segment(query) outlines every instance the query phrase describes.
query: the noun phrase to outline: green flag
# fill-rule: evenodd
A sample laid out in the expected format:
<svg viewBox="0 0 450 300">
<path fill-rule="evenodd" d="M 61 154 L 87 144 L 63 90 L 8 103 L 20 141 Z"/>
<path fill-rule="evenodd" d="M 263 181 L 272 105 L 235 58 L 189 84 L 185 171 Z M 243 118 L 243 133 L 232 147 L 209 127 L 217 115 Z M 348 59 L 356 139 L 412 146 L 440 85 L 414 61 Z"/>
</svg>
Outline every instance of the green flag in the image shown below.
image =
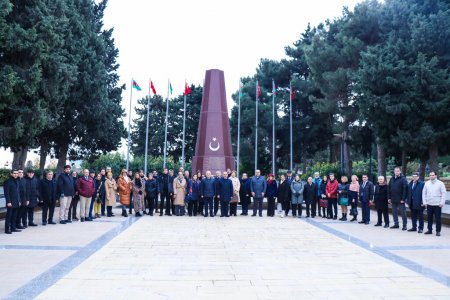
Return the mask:
<svg viewBox="0 0 450 300">
<path fill-rule="evenodd" d="M 173 90 L 171 83 L 169 83 L 169 86 L 170 94 L 172 94 Z"/>
</svg>

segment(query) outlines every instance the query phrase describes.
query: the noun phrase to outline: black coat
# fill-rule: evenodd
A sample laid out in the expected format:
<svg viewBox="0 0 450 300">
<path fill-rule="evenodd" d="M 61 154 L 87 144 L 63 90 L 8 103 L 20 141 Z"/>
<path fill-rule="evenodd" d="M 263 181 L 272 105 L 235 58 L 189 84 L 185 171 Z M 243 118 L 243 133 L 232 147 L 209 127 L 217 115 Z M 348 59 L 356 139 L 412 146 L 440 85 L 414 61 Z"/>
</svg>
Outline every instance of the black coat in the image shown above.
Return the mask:
<svg viewBox="0 0 450 300">
<path fill-rule="evenodd" d="M 12 176 L 4 182 L 4 195 L 6 200 L 6 204 L 10 203 L 12 204 L 12 208 L 18 208 L 20 205 L 21 201 L 20 197 L 19 180 L 15 179 Z"/>
<path fill-rule="evenodd" d="M 147 197 L 154 198 L 156 198 L 158 193 L 158 187 L 159 185 L 156 179 L 152 179 L 150 180 L 146 180 L 145 186 L 145 190 L 147 194 Z"/>
<path fill-rule="evenodd" d="M 290 203 L 291 199 L 291 191 L 290 184 L 288 180 L 285 180 L 279 185 L 278 190 L 278 202 L 283 203 Z"/>
<path fill-rule="evenodd" d="M 39 193 L 39 182 L 37 178 L 35 177 L 31 178 L 27 177 L 25 179 L 27 198 L 29 202 L 29 207 L 36 207 L 39 201 L 40 196 Z"/>
<path fill-rule="evenodd" d="M 162 174 L 158 177 L 157 182 L 158 180 L 158 192 L 164 194 L 168 193 L 170 192 L 169 185 L 169 175 L 167 174 Z"/>
<path fill-rule="evenodd" d="M 230 201 L 233 196 L 234 192 L 232 181 L 230 179 L 220 178 L 218 181 L 218 189 L 220 190 L 215 192 L 217 193 L 215 194 L 220 195 L 220 200 L 229 201 Z"/>
<path fill-rule="evenodd" d="M 251 202 L 250 180 L 250 179 L 246 178 L 248 179 L 241 179 L 240 182 L 240 189 L 239 193 L 240 197 L 240 203 L 243 204 L 250 204 Z"/>
<path fill-rule="evenodd" d="M 375 187 L 374 197 L 374 201 L 376 209 L 387 209 L 388 207 L 388 186 L 386 185 L 381 185 L 377 184 Z"/>
<path fill-rule="evenodd" d="M 219 194 L 220 196 L 220 189 L 219 185 L 220 183 L 221 177 L 214 177 L 214 183 L 215 195 L 216 199 Z"/>
<path fill-rule="evenodd" d="M 57 199 L 58 199 L 58 195 L 57 191 L 58 189 L 56 180 L 52 179 L 53 180 L 48 180 L 45 178 L 41 180 L 40 180 L 39 184 L 40 196 L 41 201 L 48 204 L 55 204 Z"/>
<path fill-rule="evenodd" d="M 95 188 L 96 190 L 93 196 L 95 197 L 98 193 L 100 199 L 103 200 L 105 199 L 106 194 L 105 183 L 104 181 L 100 179 L 100 180 L 95 179 Z"/>
<path fill-rule="evenodd" d="M 216 193 L 215 186 L 215 179 L 211 177 L 210 179 L 206 178 L 201 181 L 201 196 L 204 197 L 214 197 Z"/>
<path fill-rule="evenodd" d="M 314 203 L 315 200 L 316 202 L 317 194 L 317 185 L 313 183 L 311 183 L 311 185 L 308 183 L 306 183 L 304 187 L 304 200 L 306 204 L 310 204 Z"/>
<path fill-rule="evenodd" d="M 26 202 L 30 200 L 29 199 L 27 189 L 26 182 L 25 178 L 18 178 L 19 190 L 20 195 L 21 205 L 25 206 L 27 205 Z"/>
<path fill-rule="evenodd" d="M 59 175 L 57 180 L 58 192 L 59 196 L 63 195 L 67 197 L 71 197 L 75 195 L 74 181 L 71 175 L 64 172 Z"/>
<path fill-rule="evenodd" d="M 374 190 L 374 186 L 372 182 L 368 180 L 363 189 L 363 187 L 364 183 L 361 183 L 359 193 L 361 201 L 367 201 L 365 202 L 371 201 L 373 200 Z"/>
<path fill-rule="evenodd" d="M 400 175 L 401 176 L 395 177 L 395 176 L 391 178 L 389 182 L 388 197 L 392 202 L 394 204 L 399 204 L 401 200 L 406 202 L 407 198 L 407 186 L 408 184 L 406 179 L 404 176 Z"/>
<path fill-rule="evenodd" d="M 418 209 L 422 208 L 422 193 L 424 186 L 424 182 L 419 180 L 418 180 L 414 187 L 414 189 L 412 188 L 413 184 L 413 181 L 410 182 L 408 186 L 408 191 L 407 202 L 410 208 L 418 210 Z"/>
</svg>

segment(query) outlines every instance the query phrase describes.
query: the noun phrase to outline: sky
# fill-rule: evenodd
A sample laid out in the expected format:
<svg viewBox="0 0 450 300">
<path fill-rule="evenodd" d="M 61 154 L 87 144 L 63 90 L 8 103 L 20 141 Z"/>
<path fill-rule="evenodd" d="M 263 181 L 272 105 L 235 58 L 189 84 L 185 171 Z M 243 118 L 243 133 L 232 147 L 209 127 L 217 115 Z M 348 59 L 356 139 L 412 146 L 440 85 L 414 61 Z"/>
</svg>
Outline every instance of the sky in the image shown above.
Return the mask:
<svg viewBox="0 0 450 300">
<path fill-rule="evenodd" d="M 119 50 L 118 64 L 120 64 L 119 73 L 122 83 L 127 85 L 127 89 L 123 92 L 122 104 L 127 114 L 124 120 L 127 127 L 130 98 L 130 85 L 132 77 L 141 86 L 142 92 L 133 91 L 132 107 L 136 105 L 138 99 L 148 94 L 149 79 L 153 81 L 158 94 L 166 98 L 168 79 L 172 83 L 173 95 L 177 96 L 183 92 L 185 80 L 189 84 L 202 85 L 206 69 L 220 69 L 224 71 L 228 108 L 232 106 L 231 94 L 238 89 L 240 78 L 254 75 L 261 58 L 279 60 L 285 57 L 284 48 L 298 40 L 308 23 L 314 26 L 327 19 L 332 19 L 341 15 L 343 6 L 353 7 L 362 0 L 317 0 L 307 1 L 293 0 L 261 1 L 239 0 L 218 1 L 196 0 L 187 1 L 179 0 L 150 1 L 142 0 L 109 0 L 104 17 L 104 28 L 114 28 L 115 45 Z M 0 167 L 7 161 L 12 161 L 12 154 L 3 148 L 0 152 Z M 127 148 L 123 146 L 118 151 L 125 154 Z M 30 152 L 29 159 L 33 160 L 36 155 Z"/>
</svg>

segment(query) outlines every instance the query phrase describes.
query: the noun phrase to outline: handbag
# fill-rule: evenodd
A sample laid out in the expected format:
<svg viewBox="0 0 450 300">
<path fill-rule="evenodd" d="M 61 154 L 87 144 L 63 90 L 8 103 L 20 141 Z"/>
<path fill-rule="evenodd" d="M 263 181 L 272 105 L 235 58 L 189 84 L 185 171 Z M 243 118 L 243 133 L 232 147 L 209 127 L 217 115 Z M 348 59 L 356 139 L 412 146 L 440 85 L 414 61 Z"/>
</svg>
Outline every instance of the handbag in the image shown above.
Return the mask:
<svg viewBox="0 0 450 300">
<path fill-rule="evenodd" d="M 350 214 L 350 215 L 356 217 L 358 215 L 358 211 L 356 207 L 352 208 L 351 207 Z"/>
<path fill-rule="evenodd" d="M 320 207 L 325 208 L 329 207 L 328 206 L 328 200 L 326 199 L 320 199 L 319 203 Z"/>
<path fill-rule="evenodd" d="M 341 197 L 340 200 L 340 205 L 344 206 L 348 206 L 349 200 L 347 197 Z"/>
</svg>

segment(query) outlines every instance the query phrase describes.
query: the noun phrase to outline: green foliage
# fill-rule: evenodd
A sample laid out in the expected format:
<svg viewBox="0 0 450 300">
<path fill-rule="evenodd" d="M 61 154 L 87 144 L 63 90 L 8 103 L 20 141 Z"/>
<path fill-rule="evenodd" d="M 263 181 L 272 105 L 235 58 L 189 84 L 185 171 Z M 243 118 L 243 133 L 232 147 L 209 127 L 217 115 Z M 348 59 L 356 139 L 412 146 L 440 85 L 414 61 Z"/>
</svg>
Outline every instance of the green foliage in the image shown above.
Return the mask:
<svg viewBox="0 0 450 300">
<path fill-rule="evenodd" d="M 3 186 L 3 184 L 10 176 L 10 174 L 11 170 L 9 169 L 0 169 L 0 185 Z"/>
</svg>

